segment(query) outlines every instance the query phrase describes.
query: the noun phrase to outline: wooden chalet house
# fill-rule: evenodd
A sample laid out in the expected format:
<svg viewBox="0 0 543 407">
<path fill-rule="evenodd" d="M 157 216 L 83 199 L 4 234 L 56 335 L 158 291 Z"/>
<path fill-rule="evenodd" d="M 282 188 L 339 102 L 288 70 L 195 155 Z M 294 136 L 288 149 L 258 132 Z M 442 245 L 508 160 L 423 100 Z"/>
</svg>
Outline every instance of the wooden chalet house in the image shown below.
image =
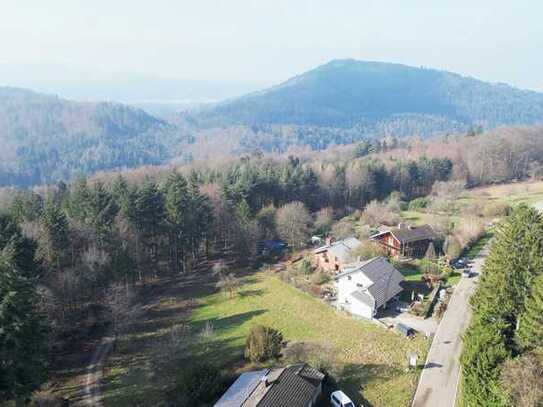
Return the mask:
<svg viewBox="0 0 543 407">
<path fill-rule="evenodd" d="M 377 242 L 386 248 L 389 255 L 396 257 L 419 258 L 424 257 L 430 243 L 436 239 L 436 235 L 430 225 L 414 226 L 410 226 L 400 223 L 398 227 L 389 229 L 373 235 L 370 239 Z"/>
</svg>

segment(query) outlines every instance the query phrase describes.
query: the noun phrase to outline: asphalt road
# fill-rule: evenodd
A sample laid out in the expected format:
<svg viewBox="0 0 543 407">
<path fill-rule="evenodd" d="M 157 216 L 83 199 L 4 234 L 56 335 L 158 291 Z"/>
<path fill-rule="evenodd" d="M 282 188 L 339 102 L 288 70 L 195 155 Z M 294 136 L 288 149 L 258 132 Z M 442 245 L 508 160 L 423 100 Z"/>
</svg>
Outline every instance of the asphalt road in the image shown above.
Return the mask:
<svg viewBox="0 0 543 407">
<path fill-rule="evenodd" d="M 455 289 L 445 313 L 437 330 L 421 375 L 412 405 L 414 407 L 454 407 L 456 402 L 457 389 L 459 381 L 460 369 L 459 359 L 462 351 L 462 336 L 469 324 L 471 316 L 471 309 L 469 305 L 469 299 L 475 290 L 477 281 L 488 250 L 488 245 L 474 261 L 473 270 L 478 276 L 469 278 L 463 277 Z"/>
</svg>

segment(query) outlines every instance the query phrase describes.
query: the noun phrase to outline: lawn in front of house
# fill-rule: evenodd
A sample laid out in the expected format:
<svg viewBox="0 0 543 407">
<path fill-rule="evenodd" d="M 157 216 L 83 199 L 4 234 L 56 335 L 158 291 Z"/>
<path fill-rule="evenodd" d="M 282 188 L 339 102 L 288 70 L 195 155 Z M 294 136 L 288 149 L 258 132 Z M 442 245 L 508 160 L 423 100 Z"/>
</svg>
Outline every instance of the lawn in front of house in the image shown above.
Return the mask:
<svg viewBox="0 0 543 407">
<path fill-rule="evenodd" d="M 229 298 L 220 293 L 201 298 L 190 319 L 191 324 L 196 331 L 212 324 L 214 340 L 228 344 L 228 352 L 219 348 L 207 353 L 207 357 L 223 366 L 239 365 L 243 357 L 244 342 L 252 326 L 260 323 L 280 330 L 287 342 L 313 342 L 329 345 L 335 349 L 340 373 L 338 379 L 341 387 L 358 400 L 367 400 L 372 406 L 409 406 L 418 379 L 419 371 L 406 372 L 407 355 L 411 352 L 418 352 L 420 360 L 424 360 L 429 344 L 425 338 L 406 339 L 373 323 L 359 320 L 338 311 L 321 301 L 291 286 L 269 273 L 260 273 L 247 278 L 235 298 Z"/>
</svg>

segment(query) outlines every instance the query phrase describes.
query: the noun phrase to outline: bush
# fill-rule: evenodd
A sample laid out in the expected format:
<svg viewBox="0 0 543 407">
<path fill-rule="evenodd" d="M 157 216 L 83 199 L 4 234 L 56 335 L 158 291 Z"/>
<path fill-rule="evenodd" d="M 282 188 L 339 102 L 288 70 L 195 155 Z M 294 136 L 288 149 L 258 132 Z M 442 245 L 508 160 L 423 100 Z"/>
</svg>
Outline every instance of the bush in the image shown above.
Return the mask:
<svg viewBox="0 0 543 407">
<path fill-rule="evenodd" d="M 56 395 L 50 390 L 42 390 L 34 393 L 32 399 L 28 405 L 30 407 L 62 407 L 68 405 L 66 400 Z"/>
<path fill-rule="evenodd" d="M 313 284 L 310 286 L 310 290 L 311 292 L 314 296 L 319 297 L 322 295 L 322 290 L 320 286 L 316 284 Z"/>
<path fill-rule="evenodd" d="M 283 343 L 283 336 L 279 331 L 270 327 L 258 325 L 251 329 L 246 341 L 245 353 L 245 357 L 253 362 L 262 362 L 273 358 L 277 358 L 280 354 Z"/>
<path fill-rule="evenodd" d="M 360 246 L 355 249 L 352 254 L 353 261 L 359 258 L 363 261 L 376 257 L 386 257 L 387 253 L 386 249 L 381 245 L 373 241 L 367 240 L 363 240 Z"/>
<path fill-rule="evenodd" d="M 428 207 L 430 203 L 430 199 L 425 197 L 421 197 L 411 200 L 409 203 L 409 207 L 408 205 L 409 210 L 418 210 L 423 209 Z"/>
<path fill-rule="evenodd" d="M 374 200 L 369 203 L 364 210 L 361 219 L 364 223 L 368 224 L 375 227 L 382 224 L 391 225 L 395 225 L 399 223 L 400 219 L 398 213 L 392 210 L 385 204 Z"/>
<path fill-rule="evenodd" d="M 205 364 L 197 364 L 181 369 L 179 376 L 176 379 L 175 387 L 170 396 L 172 404 L 179 406 L 184 406 L 203 405 L 213 402 L 223 390 L 223 380 L 218 369 L 211 365 Z"/>
<path fill-rule="evenodd" d="M 304 258 L 298 263 L 297 268 L 298 272 L 307 275 L 311 274 L 313 270 L 313 267 L 310 259 L 306 257 L 307 258 Z"/>
<path fill-rule="evenodd" d="M 509 214 L 511 210 L 510 205 L 506 203 L 496 202 L 486 204 L 482 211 L 482 215 L 489 218 L 505 216 Z"/>
<path fill-rule="evenodd" d="M 332 226 L 331 230 L 331 234 L 337 239 L 344 239 L 355 235 L 355 229 L 352 221 L 346 220 L 348 219 L 343 219 Z"/>
<path fill-rule="evenodd" d="M 329 281 L 330 279 L 329 275 L 321 271 L 314 273 L 311 277 L 311 282 L 314 284 L 321 285 Z"/>
</svg>

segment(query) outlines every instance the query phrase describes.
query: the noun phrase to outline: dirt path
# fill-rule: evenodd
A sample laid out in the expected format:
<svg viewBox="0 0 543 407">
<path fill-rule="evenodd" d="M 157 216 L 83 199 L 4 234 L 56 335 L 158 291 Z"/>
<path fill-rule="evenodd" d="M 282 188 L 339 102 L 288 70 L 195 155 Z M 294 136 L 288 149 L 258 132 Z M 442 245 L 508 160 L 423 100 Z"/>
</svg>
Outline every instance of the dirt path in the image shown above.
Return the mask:
<svg viewBox="0 0 543 407">
<path fill-rule="evenodd" d="M 83 394 L 80 405 L 91 406 L 102 406 L 101 382 L 104 363 L 113 346 L 114 338 L 104 337 L 93 353 L 90 360 L 85 377 L 85 380 Z"/>
<path fill-rule="evenodd" d="M 488 244 L 474 261 L 473 270 L 478 276 L 470 278 L 462 277 L 456 288 L 443 318 L 438 328 L 427 357 L 418 385 L 413 402 L 411 407 L 454 407 L 456 403 L 457 390 L 460 377 L 460 364 L 459 360 L 462 350 L 462 336 L 469 324 L 471 313 L 469 300 L 476 288 L 477 281 L 489 249 Z"/>
</svg>

